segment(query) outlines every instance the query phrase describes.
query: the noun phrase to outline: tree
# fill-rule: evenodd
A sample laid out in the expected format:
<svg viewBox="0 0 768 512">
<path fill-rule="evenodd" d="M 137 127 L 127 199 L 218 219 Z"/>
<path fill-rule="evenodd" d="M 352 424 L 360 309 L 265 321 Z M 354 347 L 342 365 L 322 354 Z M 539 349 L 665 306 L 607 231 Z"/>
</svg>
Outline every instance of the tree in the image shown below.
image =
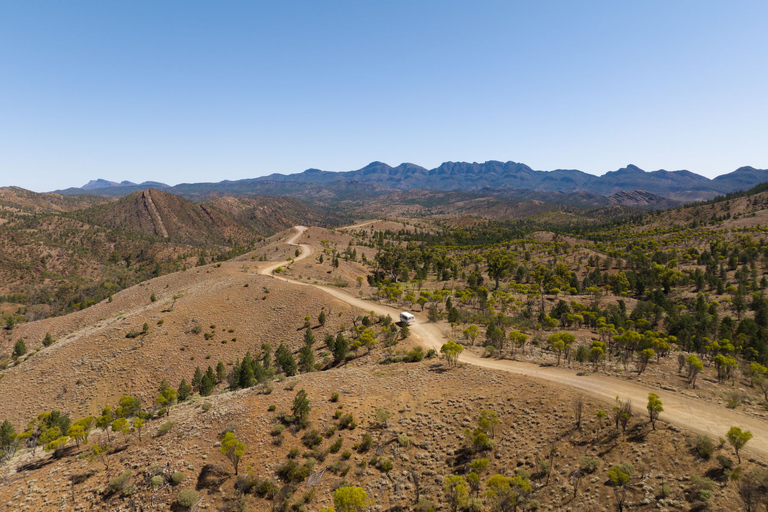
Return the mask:
<svg viewBox="0 0 768 512">
<path fill-rule="evenodd" d="M 7 453 L 11 452 L 15 442 L 17 435 L 13 426 L 8 420 L 4 420 L 0 427 L 0 460 Z"/>
<path fill-rule="evenodd" d="M 499 281 L 507 275 L 515 263 L 514 259 L 510 253 L 502 249 L 495 249 L 487 252 L 485 256 L 486 262 L 486 270 L 490 278 L 495 281 L 495 289 L 499 289 Z"/>
<path fill-rule="evenodd" d="M 47 332 L 43 340 L 42 339 L 42 343 L 44 347 L 48 347 L 54 343 L 55 341 L 51 335 L 50 332 Z"/>
<path fill-rule="evenodd" d="M 371 506 L 375 503 L 361 487 L 343 486 L 334 491 L 334 506 L 338 512 L 362 512 Z"/>
<path fill-rule="evenodd" d="M 283 344 L 280 345 L 275 352 L 275 359 L 277 364 L 286 376 L 290 377 L 296 375 L 297 368 L 297 364 L 290 349 Z"/>
<path fill-rule="evenodd" d="M 463 346 L 450 340 L 441 346 L 441 352 L 445 357 L 448 362 L 449 366 L 457 366 L 459 356 L 464 349 Z"/>
<path fill-rule="evenodd" d="M 517 330 L 512 330 L 509 334 L 509 339 L 511 343 L 515 346 L 524 350 L 524 346 L 528 339 L 528 335 Z"/>
<path fill-rule="evenodd" d="M 656 355 L 653 349 L 647 348 L 640 352 L 639 356 L 638 373 L 639 375 L 643 373 L 647 367 L 650 360 Z"/>
<path fill-rule="evenodd" d="M 734 449 L 738 459 L 739 464 L 741 464 L 740 451 L 753 436 L 750 431 L 743 430 L 737 426 L 733 426 L 726 435 L 726 437 L 729 443 Z"/>
<path fill-rule="evenodd" d="M 691 354 L 686 357 L 686 363 L 688 367 L 688 377 L 690 385 L 695 388 L 695 384 L 697 376 L 703 369 L 703 364 L 695 354 Z"/>
<path fill-rule="evenodd" d="M 345 361 L 349 351 L 349 342 L 340 331 L 335 338 L 333 350 L 333 361 L 335 365 L 337 365 Z"/>
<path fill-rule="evenodd" d="M 482 409 L 478 423 L 478 427 L 484 431 L 488 435 L 492 438 L 496 437 L 495 436 L 495 430 L 496 426 L 500 424 L 500 420 L 495 412 L 486 409 Z"/>
<path fill-rule="evenodd" d="M 91 448 L 88 453 L 89 459 L 91 461 L 98 459 L 104 464 L 107 473 L 109 473 L 109 454 L 110 446 L 107 444 L 94 444 Z"/>
<path fill-rule="evenodd" d="M 303 427 L 307 425 L 309 415 L 311 408 L 305 389 L 300 389 L 297 393 L 293 401 L 292 412 L 298 423 Z"/>
<path fill-rule="evenodd" d="M 97 418 L 95 423 L 96 427 L 102 429 L 106 432 L 107 436 L 107 441 L 110 442 L 109 436 L 110 426 L 114 418 L 113 413 L 111 407 L 106 406 L 103 410 L 101 415 Z"/>
<path fill-rule="evenodd" d="M 177 390 L 177 395 L 178 401 L 183 401 L 187 399 L 190 395 L 192 391 L 192 386 L 188 385 L 185 379 L 182 379 Z"/>
<path fill-rule="evenodd" d="M 226 373 L 226 368 L 223 362 L 219 361 L 216 367 L 216 375 L 217 383 L 221 383 L 226 379 L 227 371 Z"/>
<path fill-rule="evenodd" d="M 206 373 L 202 377 L 199 391 L 201 396 L 209 396 L 213 391 L 216 385 L 217 379 L 212 367 L 208 366 Z"/>
<path fill-rule="evenodd" d="M 89 433 L 95 422 L 95 418 L 91 416 L 88 416 L 77 421 L 70 426 L 66 433 L 67 436 L 75 440 L 77 448 L 79 449 L 81 443 L 86 445 Z"/>
<path fill-rule="evenodd" d="M 116 419 L 112 423 L 111 428 L 113 432 L 117 432 L 122 433 L 126 440 L 130 432 L 130 428 L 128 422 L 125 418 L 121 417 Z"/>
<path fill-rule="evenodd" d="M 457 512 L 458 508 L 464 506 L 468 497 L 468 493 L 467 484 L 463 477 L 459 476 L 449 476 L 444 479 L 444 491 L 452 512 Z"/>
<path fill-rule="evenodd" d="M 178 397 L 178 393 L 174 389 L 167 388 L 162 390 L 156 399 L 155 398 L 155 403 L 161 410 L 165 410 L 165 415 L 169 414 L 171 408 L 176 402 Z"/>
<path fill-rule="evenodd" d="M 299 358 L 298 365 L 299 371 L 303 373 L 308 373 L 314 371 L 315 358 L 313 349 L 311 343 L 305 343 L 302 347 L 299 352 Z"/>
<path fill-rule="evenodd" d="M 145 422 L 142 418 L 138 417 L 135 417 L 132 424 L 132 430 L 137 433 L 139 441 L 140 443 L 141 441 L 141 433 L 142 429 L 144 426 Z"/>
<path fill-rule="evenodd" d="M 238 440 L 233 432 L 226 432 L 221 442 L 220 452 L 228 458 L 233 465 L 236 476 L 238 473 L 238 468 L 241 457 L 244 455 L 246 449 L 246 445 Z"/>
<path fill-rule="evenodd" d="M 321 326 L 325 326 L 326 322 L 326 314 L 324 308 L 320 313 L 318 317 L 318 321 Z"/>
<path fill-rule="evenodd" d="M 649 414 L 649 418 L 652 425 L 653 430 L 656 430 L 655 425 L 660 413 L 664 411 L 662 403 L 659 396 L 654 393 L 649 393 L 648 398 L 647 409 Z"/>
<path fill-rule="evenodd" d="M 479 334 L 479 329 L 476 325 L 472 324 L 465 328 L 462 332 L 465 338 L 470 342 L 473 347 L 476 339 Z"/>
<path fill-rule="evenodd" d="M 195 370 L 191 385 L 192 385 L 192 389 L 196 392 L 200 392 L 201 382 L 202 384 L 203 375 L 202 371 L 198 365 Z"/>
<path fill-rule="evenodd" d="M 585 405 L 585 400 L 583 395 L 579 395 L 573 402 L 573 407 L 576 423 L 576 428 L 580 431 L 582 421 L 584 405 Z"/>
<path fill-rule="evenodd" d="M 22 356 L 27 353 L 27 348 L 25 343 L 23 339 L 19 339 L 14 345 L 13 352 L 13 358 L 18 358 Z"/>
</svg>

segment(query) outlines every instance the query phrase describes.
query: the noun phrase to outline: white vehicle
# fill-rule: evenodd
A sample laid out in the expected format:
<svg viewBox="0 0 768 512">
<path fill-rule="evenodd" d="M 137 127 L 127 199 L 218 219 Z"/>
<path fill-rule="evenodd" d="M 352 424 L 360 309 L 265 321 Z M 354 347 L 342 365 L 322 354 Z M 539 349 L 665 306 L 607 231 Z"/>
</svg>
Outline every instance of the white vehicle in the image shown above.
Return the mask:
<svg viewBox="0 0 768 512">
<path fill-rule="evenodd" d="M 407 312 L 401 312 L 400 315 L 400 320 L 403 324 L 408 325 L 415 323 L 415 316 Z"/>
</svg>

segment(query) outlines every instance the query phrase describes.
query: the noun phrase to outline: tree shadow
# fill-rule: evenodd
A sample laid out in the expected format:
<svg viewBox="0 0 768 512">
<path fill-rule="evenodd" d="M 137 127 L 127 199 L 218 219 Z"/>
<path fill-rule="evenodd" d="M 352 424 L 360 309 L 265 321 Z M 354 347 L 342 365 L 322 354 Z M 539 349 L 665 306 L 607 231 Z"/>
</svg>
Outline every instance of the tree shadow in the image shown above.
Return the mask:
<svg viewBox="0 0 768 512">
<path fill-rule="evenodd" d="M 210 491 L 217 491 L 231 476 L 229 473 L 219 466 L 210 464 L 206 464 L 201 468 L 196 485 L 196 490 L 201 490 L 206 489 Z"/>
<path fill-rule="evenodd" d="M 434 363 L 429 366 L 429 371 L 432 372 L 441 374 L 446 372 L 450 369 L 440 363 Z"/>
</svg>

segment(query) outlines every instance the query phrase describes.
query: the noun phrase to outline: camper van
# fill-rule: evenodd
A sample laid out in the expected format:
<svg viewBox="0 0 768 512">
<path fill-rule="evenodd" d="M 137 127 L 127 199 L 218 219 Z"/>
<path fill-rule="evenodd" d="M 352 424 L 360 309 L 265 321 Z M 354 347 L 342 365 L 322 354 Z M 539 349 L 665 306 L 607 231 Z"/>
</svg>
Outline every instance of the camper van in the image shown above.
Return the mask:
<svg viewBox="0 0 768 512">
<path fill-rule="evenodd" d="M 400 321 L 405 325 L 410 325 L 414 323 L 415 323 L 415 316 L 407 312 L 401 312 L 400 317 Z"/>
</svg>

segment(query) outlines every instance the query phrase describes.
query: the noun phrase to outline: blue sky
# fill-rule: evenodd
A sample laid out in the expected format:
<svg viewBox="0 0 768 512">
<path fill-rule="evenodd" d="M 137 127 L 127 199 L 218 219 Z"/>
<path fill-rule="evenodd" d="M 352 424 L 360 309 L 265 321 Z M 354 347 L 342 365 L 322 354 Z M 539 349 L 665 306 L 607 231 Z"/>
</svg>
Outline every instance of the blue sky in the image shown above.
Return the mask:
<svg viewBox="0 0 768 512">
<path fill-rule="evenodd" d="M 687 169 L 711 177 L 748 165 L 768 169 L 768 45 L 765 41 L 768 1 L 528 1 L 470 2 L 436 1 L 340 2 L 142 1 L 0 1 L 0 186 L 15 185 L 39 191 L 82 185 L 92 178 L 173 183 L 248 178 L 276 172 L 291 173 L 314 167 L 329 170 L 352 170 L 378 159 L 394 165 L 406 161 L 432 168 L 444 161 L 515 160 L 542 170 L 574 167 L 597 175 L 633 163 L 645 169 Z"/>
</svg>

